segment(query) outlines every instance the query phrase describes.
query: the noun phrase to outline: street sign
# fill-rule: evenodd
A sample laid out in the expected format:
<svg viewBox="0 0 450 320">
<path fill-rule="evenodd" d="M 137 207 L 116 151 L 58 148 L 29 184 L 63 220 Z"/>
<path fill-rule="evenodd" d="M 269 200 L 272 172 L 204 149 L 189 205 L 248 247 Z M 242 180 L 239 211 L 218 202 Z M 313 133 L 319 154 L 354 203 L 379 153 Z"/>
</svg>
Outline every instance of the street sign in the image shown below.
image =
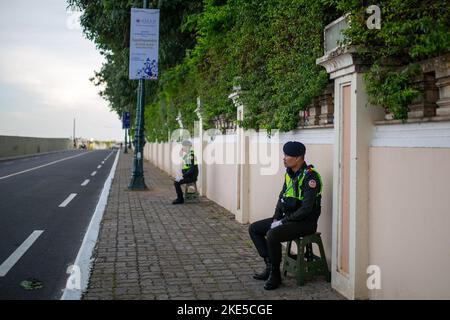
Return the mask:
<svg viewBox="0 0 450 320">
<path fill-rule="evenodd" d="M 158 59 L 159 37 L 159 19 L 160 13 L 159 9 L 145 9 L 131 8 L 130 42 L 129 78 L 132 80 L 141 79 L 145 79 L 156 80 L 158 77 Z"/>
<path fill-rule="evenodd" d="M 123 112 L 122 117 L 122 128 L 125 129 L 129 129 L 130 127 L 130 113 L 128 112 Z"/>
</svg>

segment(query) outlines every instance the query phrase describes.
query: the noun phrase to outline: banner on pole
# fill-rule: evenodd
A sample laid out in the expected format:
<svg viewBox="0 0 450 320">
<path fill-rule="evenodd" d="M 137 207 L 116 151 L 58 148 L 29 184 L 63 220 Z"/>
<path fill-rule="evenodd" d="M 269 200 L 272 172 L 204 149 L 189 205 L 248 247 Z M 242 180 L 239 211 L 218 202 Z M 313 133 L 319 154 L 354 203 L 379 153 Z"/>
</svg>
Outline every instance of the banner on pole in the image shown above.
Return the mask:
<svg viewBox="0 0 450 320">
<path fill-rule="evenodd" d="M 129 78 L 132 80 L 143 79 L 154 80 L 158 79 L 158 60 L 159 38 L 159 19 L 160 13 L 159 9 L 147 9 L 131 8 L 130 37 L 130 49 L 129 72 Z"/>
</svg>

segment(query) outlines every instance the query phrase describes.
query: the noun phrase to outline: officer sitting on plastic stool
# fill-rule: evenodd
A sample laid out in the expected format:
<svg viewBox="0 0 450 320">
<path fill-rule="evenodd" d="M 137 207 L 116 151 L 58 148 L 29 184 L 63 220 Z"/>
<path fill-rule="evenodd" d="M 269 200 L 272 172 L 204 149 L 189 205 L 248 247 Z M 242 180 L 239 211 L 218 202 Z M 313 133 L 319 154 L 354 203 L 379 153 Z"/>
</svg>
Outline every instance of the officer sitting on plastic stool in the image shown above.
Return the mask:
<svg viewBox="0 0 450 320">
<path fill-rule="evenodd" d="M 175 179 L 174 184 L 177 195 L 177 199 L 176 199 L 171 203 L 176 204 L 180 204 L 184 203 L 184 199 L 183 194 L 181 187 L 182 184 L 191 183 L 197 181 L 198 173 L 198 166 L 196 158 L 194 152 L 191 148 L 193 143 L 185 139 L 182 143 L 183 160 L 182 169 L 182 176 L 177 176 Z"/>
<path fill-rule="evenodd" d="M 290 141 L 283 146 L 284 158 L 284 164 L 286 168 L 285 179 L 276 207 L 274 216 L 270 218 L 265 219 L 252 223 L 249 227 L 249 234 L 260 255 L 264 260 L 266 265 L 265 269 L 262 273 L 256 274 L 252 277 L 259 280 L 266 280 L 264 289 L 269 290 L 276 289 L 281 283 L 281 278 L 280 265 L 282 257 L 282 252 L 281 243 L 312 234 L 316 232 L 318 219 L 321 211 L 321 203 L 322 181 L 320 175 L 312 165 L 307 165 L 304 159 L 306 148 L 302 143 L 295 141 Z"/>
</svg>

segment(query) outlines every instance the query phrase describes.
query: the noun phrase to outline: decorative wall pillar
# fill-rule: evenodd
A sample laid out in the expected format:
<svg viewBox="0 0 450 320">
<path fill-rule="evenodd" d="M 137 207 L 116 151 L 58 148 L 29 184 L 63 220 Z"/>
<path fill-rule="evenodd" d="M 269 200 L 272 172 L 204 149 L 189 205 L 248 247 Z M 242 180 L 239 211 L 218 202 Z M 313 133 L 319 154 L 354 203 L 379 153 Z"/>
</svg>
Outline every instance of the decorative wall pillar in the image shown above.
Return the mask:
<svg viewBox="0 0 450 320">
<path fill-rule="evenodd" d="M 436 103 L 438 107 L 436 111 L 437 116 L 450 116 L 450 54 L 442 57 L 437 58 L 435 64 L 435 69 L 436 85 L 439 91 L 439 97 Z"/>
<path fill-rule="evenodd" d="M 321 106 L 320 106 L 318 97 L 314 97 L 312 100 L 311 104 L 307 107 L 308 111 L 307 118 L 307 124 L 308 126 L 312 126 L 319 125 L 321 110 Z"/>
<path fill-rule="evenodd" d="M 179 110 L 177 117 L 176 116 L 176 120 L 178 123 L 180 128 L 183 129 L 184 127 L 182 121 L 182 116 L 180 111 Z"/>
<path fill-rule="evenodd" d="M 236 146 L 236 177 L 236 220 L 241 223 L 249 223 L 249 137 L 245 135 L 245 130 L 241 127 L 240 123 L 244 118 L 245 107 L 240 100 L 240 96 L 242 93 L 241 88 L 238 86 L 234 88 L 234 92 L 229 95 L 229 97 L 233 102 L 237 110 L 237 118 L 236 137 L 237 141 Z"/>
<path fill-rule="evenodd" d="M 204 151 L 208 142 L 204 140 L 203 119 L 203 102 L 201 98 L 197 96 L 197 107 L 195 111 L 199 120 L 199 121 L 195 123 L 194 130 L 194 137 L 198 136 L 198 143 L 194 147 L 195 153 L 197 157 L 197 160 L 199 168 L 199 174 L 198 181 L 200 182 L 199 191 L 200 195 L 206 196 L 207 192 L 207 180 L 206 174 L 207 170 L 206 164 L 203 157 Z"/>
<path fill-rule="evenodd" d="M 422 73 L 421 75 L 416 77 L 413 83 L 413 85 L 416 89 L 420 91 L 420 95 L 415 99 L 413 101 L 409 107 L 408 116 L 409 119 L 429 117 L 432 117 L 436 115 L 436 103 L 439 97 L 439 90 L 436 85 L 435 78 L 434 74 L 430 73 Z"/>
<path fill-rule="evenodd" d="M 369 261 L 369 208 L 368 204 L 369 184 L 369 148 L 372 138 L 373 122 L 384 118 L 384 111 L 381 107 L 366 106 L 368 101 L 363 78 L 363 65 L 359 59 L 353 47 L 347 49 L 338 48 L 317 59 L 316 63 L 325 67 L 334 83 L 334 126 L 335 132 L 333 178 L 333 197 L 332 250 L 331 256 L 332 266 L 332 287 L 349 299 L 368 299 L 368 290 L 366 283 L 368 275 L 366 273 Z"/>
</svg>

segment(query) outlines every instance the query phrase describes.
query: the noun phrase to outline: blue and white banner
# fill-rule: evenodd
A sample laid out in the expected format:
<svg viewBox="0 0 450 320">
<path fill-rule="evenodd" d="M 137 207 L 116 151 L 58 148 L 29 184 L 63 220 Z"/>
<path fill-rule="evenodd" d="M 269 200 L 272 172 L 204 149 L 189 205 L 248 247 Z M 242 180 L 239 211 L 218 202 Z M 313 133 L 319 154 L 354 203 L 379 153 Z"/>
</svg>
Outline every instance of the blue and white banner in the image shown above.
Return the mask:
<svg viewBox="0 0 450 320">
<path fill-rule="evenodd" d="M 156 80 L 158 77 L 158 59 L 159 37 L 159 19 L 160 13 L 159 9 L 147 9 L 131 8 L 130 45 L 130 53 L 129 76 L 131 80 L 144 79 Z"/>
</svg>

